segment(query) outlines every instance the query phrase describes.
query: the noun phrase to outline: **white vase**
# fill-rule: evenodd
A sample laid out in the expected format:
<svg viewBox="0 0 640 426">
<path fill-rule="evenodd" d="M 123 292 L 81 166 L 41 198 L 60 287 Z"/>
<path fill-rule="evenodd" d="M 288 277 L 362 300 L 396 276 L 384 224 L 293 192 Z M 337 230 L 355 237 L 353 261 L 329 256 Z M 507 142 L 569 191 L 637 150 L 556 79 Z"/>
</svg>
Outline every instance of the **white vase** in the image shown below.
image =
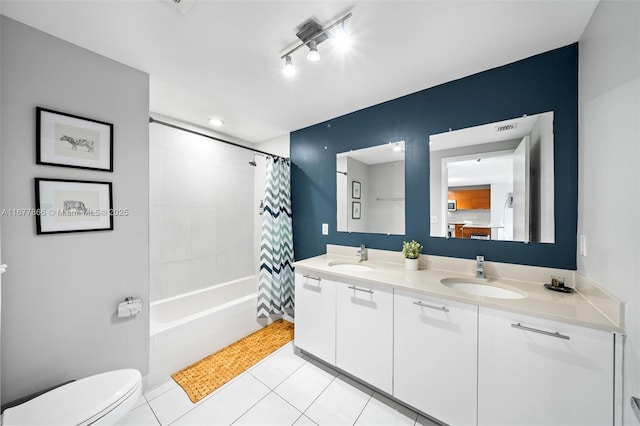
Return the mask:
<svg viewBox="0 0 640 426">
<path fill-rule="evenodd" d="M 406 270 L 417 271 L 418 269 L 419 263 L 419 259 L 413 259 L 405 258 L 405 268 Z"/>
</svg>

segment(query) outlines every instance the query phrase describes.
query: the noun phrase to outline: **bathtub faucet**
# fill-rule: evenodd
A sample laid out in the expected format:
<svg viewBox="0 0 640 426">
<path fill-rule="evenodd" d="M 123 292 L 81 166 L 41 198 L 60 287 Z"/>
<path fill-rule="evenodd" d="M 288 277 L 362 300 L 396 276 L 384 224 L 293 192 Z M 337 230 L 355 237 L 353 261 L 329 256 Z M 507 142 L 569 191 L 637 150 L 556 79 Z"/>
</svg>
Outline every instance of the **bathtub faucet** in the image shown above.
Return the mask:
<svg viewBox="0 0 640 426">
<path fill-rule="evenodd" d="M 366 261 L 367 259 L 367 249 L 366 249 L 364 244 L 361 244 L 359 250 L 355 253 L 360 256 L 360 261 Z"/>
</svg>

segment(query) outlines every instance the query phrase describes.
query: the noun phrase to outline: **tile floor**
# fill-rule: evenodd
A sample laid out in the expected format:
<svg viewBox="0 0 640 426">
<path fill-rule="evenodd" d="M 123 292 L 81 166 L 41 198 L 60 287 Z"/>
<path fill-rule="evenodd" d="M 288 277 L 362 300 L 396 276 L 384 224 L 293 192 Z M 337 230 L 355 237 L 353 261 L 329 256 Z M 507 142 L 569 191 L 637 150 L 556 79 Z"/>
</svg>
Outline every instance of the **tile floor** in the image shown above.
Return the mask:
<svg viewBox="0 0 640 426">
<path fill-rule="evenodd" d="M 415 425 L 438 426 L 432 421 L 335 371 L 303 355 L 294 353 L 293 341 L 282 348 L 196 404 L 191 402 L 184 391 L 172 380 L 144 394 L 136 407 L 117 424 L 142 426 L 149 425 L 261 425 Z"/>
</svg>

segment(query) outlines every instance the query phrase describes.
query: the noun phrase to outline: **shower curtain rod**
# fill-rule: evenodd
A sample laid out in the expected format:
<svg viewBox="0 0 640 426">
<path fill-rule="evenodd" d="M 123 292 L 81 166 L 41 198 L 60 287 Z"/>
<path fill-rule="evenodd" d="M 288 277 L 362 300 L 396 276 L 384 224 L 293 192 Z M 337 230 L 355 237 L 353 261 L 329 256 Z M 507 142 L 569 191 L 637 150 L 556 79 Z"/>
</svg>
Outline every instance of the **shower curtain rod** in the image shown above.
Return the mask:
<svg viewBox="0 0 640 426">
<path fill-rule="evenodd" d="M 270 153 L 246 146 L 212 136 L 192 130 L 169 123 L 159 120 L 155 119 L 150 116 L 149 119 L 149 123 L 155 123 L 190 133 L 207 138 L 230 145 L 248 150 L 268 156 L 276 158 L 281 159 L 287 160 L 287 158 L 274 154 Z"/>
</svg>

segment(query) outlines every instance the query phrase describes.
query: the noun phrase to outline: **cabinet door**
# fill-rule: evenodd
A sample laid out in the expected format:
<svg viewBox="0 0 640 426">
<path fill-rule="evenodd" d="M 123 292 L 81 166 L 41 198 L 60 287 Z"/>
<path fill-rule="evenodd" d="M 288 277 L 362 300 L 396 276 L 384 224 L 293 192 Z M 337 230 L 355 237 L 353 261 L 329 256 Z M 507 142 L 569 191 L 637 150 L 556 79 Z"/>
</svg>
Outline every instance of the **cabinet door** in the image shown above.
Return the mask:
<svg viewBox="0 0 640 426">
<path fill-rule="evenodd" d="M 380 286 L 356 285 L 337 282 L 336 365 L 341 368 L 368 383 L 390 394 L 392 393 L 393 343 L 393 294 L 391 289 Z"/>
<path fill-rule="evenodd" d="M 491 209 L 490 204 L 491 194 L 490 189 L 480 189 L 473 191 L 472 202 L 472 209 Z"/>
<path fill-rule="evenodd" d="M 478 307 L 396 289 L 394 299 L 394 396 L 431 416 L 451 425 L 476 425 L 477 389 L 477 325 Z"/>
<path fill-rule="evenodd" d="M 300 348 L 329 363 L 335 365 L 336 287 L 335 281 L 330 280 L 309 274 L 296 273 L 295 280 L 295 299 L 296 303 L 295 322 L 295 345 Z"/>
<path fill-rule="evenodd" d="M 602 425 L 613 424 L 614 359 L 613 354 L 614 339 L 612 333 L 480 307 L 479 314 L 479 340 L 478 425 L 502 425 Z"/>
<path fill-rule="evenodd" d="M 472 200 L 473 190 L 456 190 L 456 194 L 457 208 L 459 210 L 463 210 L 472 209 Z"/>
</svg>

